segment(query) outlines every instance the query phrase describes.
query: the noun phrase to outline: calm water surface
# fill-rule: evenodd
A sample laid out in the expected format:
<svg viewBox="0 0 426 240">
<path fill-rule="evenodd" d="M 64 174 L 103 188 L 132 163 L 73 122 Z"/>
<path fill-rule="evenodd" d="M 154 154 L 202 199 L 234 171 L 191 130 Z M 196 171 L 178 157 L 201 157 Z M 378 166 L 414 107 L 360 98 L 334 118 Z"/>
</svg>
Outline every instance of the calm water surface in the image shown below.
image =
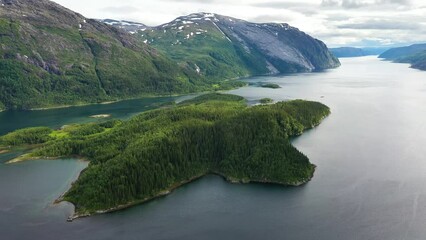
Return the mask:
<svg viewBox="0 0 426 240">
<path fill-rule="evenodd" d="M 165 97 L 149 98 L 128 100 L 106 104 L 98 104 L 65 108 L 33 111 L 14 111 L 0 112 L 0 135 L 21 128 L 37 126 L 48 126 L 54 128 L 58 128 L 66 124 L 75 123 L 81 123 L 97 121 L 104 121 L 104 119 L 99 119 L 89 118 L 93 115 L 104 114 L 110 114 L 111 118 L 122 119 L 126 119 L 140 112 L 155 108 L 160 104 L 172 101 L 181 101 L 194 96 L 170 97 Z"/>
<path fill-rule="evenodd" d="M 297 188 L 289 188 L 261 184 L 233 185 L 215 176 L 208 176 L 181 188 L 166 197 L 119 212 L 82 219 L 69 223 L 64 221 L 73 209 L 69 204 L 52 205 L 53 200 L 66 190 L 86 163 L 74 160 L 38 161 L 7 165 L 1 163 L 13 157 L 13 153 L 0 155 L 0 239 L 229 239 L 318 239 L 322 240 L 383 239 L 426 239 L 426 73 L 408 68 L 408 65 L 383 62 L 371 57 L 343 59 L 341 68 L 320 73 L 298 74 L 288 76 L 251 78 L 246 81 L 254 83 L 278 83 L 282 89 L 267 89 L 251 86 L 232 91 L 253 101 L 265 97 L 270 97 L 276 100 L 301 99 L 320 101 L 332 108 L 332 115 L 317 128 L 294 140 L 294 145 L 303 152 L 318 166 L 314 179 L 307 185 Z M 125 118 L 135 113 L 149 108 L 155 101 L 170 101 L 170 99 L 129 100 L 111 105 L 94 105 L 84 107 L 26 113 L 0 113 L 0 132 L 9 131 L 19 127 L 37 125 L 59 126 L 76 121 L 88 121 L 87 116 L 102 113 L 111 113 L 115 117 Z"/>
</svg>

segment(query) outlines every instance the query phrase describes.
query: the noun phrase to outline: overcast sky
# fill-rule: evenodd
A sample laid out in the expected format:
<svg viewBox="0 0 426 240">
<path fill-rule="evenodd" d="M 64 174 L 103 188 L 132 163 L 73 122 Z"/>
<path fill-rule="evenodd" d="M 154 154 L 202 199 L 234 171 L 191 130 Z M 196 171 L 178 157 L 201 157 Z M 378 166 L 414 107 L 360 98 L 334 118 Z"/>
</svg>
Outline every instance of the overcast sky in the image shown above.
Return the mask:
<svg viewBox="0 0 426 240">
<path fill-rule="evenodd" d="M 264 1 L 260 0 L 102 0 L 53 0 L 56 2 L 82 14 L 90 18 L 107 18 L 136 21 L 153 26 L 169 22 L 179 16 L 197 12 L 211 12 L 234 17 L 254 22 L 284 22 L 296 27 L 322 40 L 331 47 L 342 46 L 362 46 L 389 45 L 405 43 L 426 42 L 426 0 L 268 0 Z"/>
</svg>

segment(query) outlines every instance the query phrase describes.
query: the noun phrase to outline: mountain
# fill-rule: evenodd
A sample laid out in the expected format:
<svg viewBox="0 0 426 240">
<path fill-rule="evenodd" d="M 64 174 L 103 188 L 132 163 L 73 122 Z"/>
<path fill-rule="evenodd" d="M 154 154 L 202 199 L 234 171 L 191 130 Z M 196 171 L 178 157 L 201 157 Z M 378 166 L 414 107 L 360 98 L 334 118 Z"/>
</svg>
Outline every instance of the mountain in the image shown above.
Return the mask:
<svg viewBox="0 0 426 240">
<path fill-rule="evenodd" d="M 410 46 L 404 47 L 394 48 L 387 51 L 380 55 L 379 58 L 383 58 L 387 60 L 391 60 L 395 62 L 402 63 L 410 63 L 412 68 L 415 68 L 421 70 L 426 70 L 426 44 L 416 44 Z"/>
<path fill-rule="evenodd" d="M 374 55 L 378 55 L 382 53 L 388 49 L 384 48 L 363 48 L 345 47 L 342 47 L 338 48 L 331 48 L 330 50 L 336 57 L 341 58 L 354 57 L 358 57 Z"/>
<path fill-rule="evenodd" d="M 124 31 L 92 19 L 88 19 L 53 2 L 45 0 L 1 0 L 0 11 L 0 109 L 25 109 L 73 104 L 91 103 L 146 95 L 184 93 L 211 89 L 211 85 L 204 82 L 201 77 L 193 70 L 180 66 L 160 52 Z"/>
<path fill-rule="evenodd" d="M 334 57 L 323 42 L 313 38 L 297 29 L 286 24 L 267 23 L 263 24 L 252 23 L 242 20 L 210 13 L 197 13 L 180 17 L 169 23 L 139 31 L 133 34 L 148 45 L 153 46 L 182 64 L 190 67 L 204 76 L 215 79 L 232 78 L 254 75 L 301 72 L 307 72 L 336 67 L 340 65 L 338 59 Z"/>
<path fill-rule="evenodd" d="M 75 214 L 73 218 L 122 209 L 167 194 L 172 190 L 207 174 L 213 173 L 223 176 L 232 182 L 246 183 L 250 182 L 271 183 L 298 186 L 312 179 L 315 167 L 305 155 L 292 146 L 290 139 L 319 124 L 330 112 L 329 108 L 321 103 L 298 100 L 248 107 L 244 98 L 235 95 L 209 94 L 174 105 L 151 111 L 145 112 L 126 121 L 113 120 L 108 122 L 73 125 L 57 130 L 41 127 L 19 130 L 0 137 L 0 151 L 10 146 L 36 144 L 31 152 L 15 160 L 52 157 L 80 156 L 90 161 L 88 168 L 84 170 L 68 192 L 61 199 L 75 204 Z"/>
<path fill-rule="evenodd" d="M 204 14 L 198 30 L 183 29 L 191 23 L 183 21 L 176 26 L 149 28 L 142 24 L 126 21 L 103 20 L 104 23 L 83 16 L 48 0 L 0 0 L 0 110 L 9 109 L 27 109 L 92 103 L 145 96 L 179 94 L 217 89 L 227 89 L 237 86 L 242 86 L 241 82 L 228 80 L 237 77 L 270 73 L 308 71 L 318 70 L 339 65 L 338 60 L 334 58 L 323 43 L 287 25 L 273 24 L 258 25 L 220 16 L 209 18 Z"/>
<path fill-rule="evenodd" d="M 393 48 L 383 53 L 379 56 L 379 58 L 383 58 L 389 60 L 397 60 L 395 59 L 406 57 L 410 55 L 416 54 L 418 53 L 426 50 L 426 44 L 415 44 L 413 45 L 412 45 L 404 47 Z"/>
</svg>

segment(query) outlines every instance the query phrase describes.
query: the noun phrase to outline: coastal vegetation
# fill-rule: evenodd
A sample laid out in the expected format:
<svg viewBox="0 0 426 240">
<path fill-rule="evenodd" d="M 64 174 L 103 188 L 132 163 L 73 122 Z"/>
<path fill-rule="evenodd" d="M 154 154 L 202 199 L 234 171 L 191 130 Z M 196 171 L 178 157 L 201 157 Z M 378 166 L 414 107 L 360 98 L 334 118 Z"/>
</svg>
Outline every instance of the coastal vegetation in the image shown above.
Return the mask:
<svg viewBox="0 0 426 240">
<path fill-rule="evenodd" d="M 273 99 L 269 98 L 262 98 L 261 100 L 260 98 L 260 103 L 263 104 L 268 104 L 273 102 Z"/>
<path fill-rule="evenodd" d="M 266 88 L 276 89 L 281 88 L 278 84 L 270 83 L 265 83 L 267 84 L 262 84 L 261 87 Z"/>
<path fill-rule="evenodd" d="M 329 108 L 321 103 L 299 100 L 248 107 L 244 98 L 232 95 L 212 93 L 176 104 L 171 104 L 159 109 L 142 113 L 126 121 L 110 120 L 105 122 L 70 125 L 57 130 L 41 127 L 19 130 L 0 137 L 0 146 L 36 145 L 31 152 L 21 157 L 20 160 L 39 158 L 58 158 L 75 156 L 86 159 L 91 162 L 70 189 L 61 199 L 75 204 L 75 217 L 115 210 L 145 201 L 164 194 L 183 184 L 210 173 L 218 174 L 233 182 L 254 182 L 273 183 L 296 186 L 307 182 L 312 178 L 315 167 L 305 155 L 292 146 L 289 139 L 319 124 L 330 112 Z"/>
</svg>

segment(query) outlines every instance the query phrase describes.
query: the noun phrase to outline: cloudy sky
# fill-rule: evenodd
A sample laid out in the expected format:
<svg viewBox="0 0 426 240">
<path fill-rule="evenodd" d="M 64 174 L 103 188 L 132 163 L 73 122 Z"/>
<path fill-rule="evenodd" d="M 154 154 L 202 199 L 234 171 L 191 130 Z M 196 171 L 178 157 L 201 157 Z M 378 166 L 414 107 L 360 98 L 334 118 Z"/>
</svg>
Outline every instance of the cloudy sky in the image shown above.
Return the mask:
<svg viewBox="0 0 426 240">
<path fill-rule="evenodd" d="M 211 12 L 243 19 L 254 22 L 286 22 L 326 42 L 330 47 L 345 46 L 403 45 L 407 43 L 426 42 L 426 0 L 262 0 L 137 0 L 53 0 L 58 3 L 91 18 L 107 18 L 137 21 L 152 26 L 172 21 L 176 17 L 196 12 Z"/>
</svg>

